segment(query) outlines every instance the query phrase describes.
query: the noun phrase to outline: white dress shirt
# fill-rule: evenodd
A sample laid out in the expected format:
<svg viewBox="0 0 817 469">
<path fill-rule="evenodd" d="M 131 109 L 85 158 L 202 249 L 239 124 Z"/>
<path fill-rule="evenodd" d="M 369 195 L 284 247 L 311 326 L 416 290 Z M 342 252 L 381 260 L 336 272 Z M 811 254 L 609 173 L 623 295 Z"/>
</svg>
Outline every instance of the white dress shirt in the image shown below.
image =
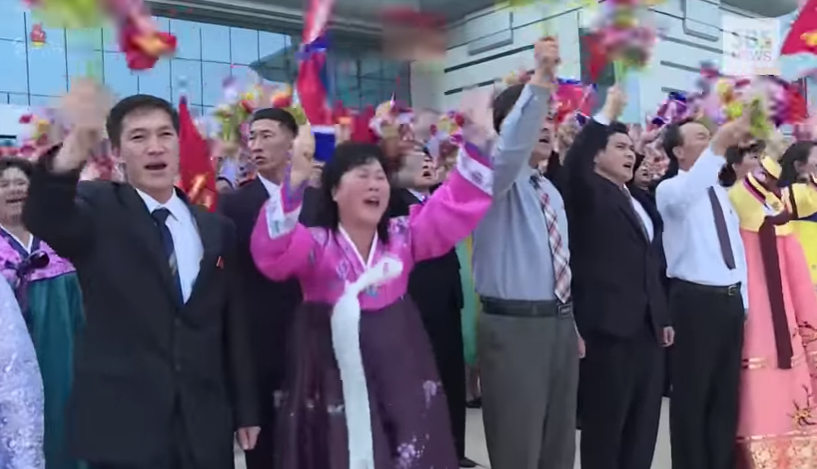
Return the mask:
<svg viewBox="0 0 817 469">
<path fill-rule="evenodd" d="M 657 207 L 664 221 L 663 243 L 667 261 L 667 276 L 699 284 L 713 286 L 728 286 L 740 282 L 744 307 L 748 310 L 747 273 L 744 248 L 739 231 L 739 219 L 732 206 L 726 189 L 719 184 L 718 174 L 725 163 L 725 158 L 716 155 L 708 147 L 688 172 L 679 171 L 678 175 L 659 184 L 656 190 Z M 736 268 L 731 270 L 725 265 L 708 191 L 712 186 L 723 211 Z"/>
<path fill-rule="evenodd" d="M 200 265 L 203 255 L 203 247 L 196 223 L 186 203 L 179 198 L 175 192 L 166 203 L 161 204 L 149 195 L 137 189 L 137 192 L 143 200 L 150 213 L 159 208 L 165 208 L 171 212 L 165 223 L 171 234 L 174 245 L 178 270 L 184 303 L 188 301 L 200 270 Z"/>
<path fill-rule="evenodd" d="M 651 218 L 645 209 L 640 202 L 630 195 L 629 198 L 632 207 L 642 223 L 647 233 L 649 241 L 653 241 L 654 237 L 654 226 L 653 222 Z M 629 190 L 625 185 L 623 189 L 629 193 Z"/>
<path fill-rule="evenodd" d="M 255 176 L 260 180 L 264 187 L 267 191 L 270 197 L 280 197 L 281 186 L 265 178 L 259 174 Z"/>
</svg>

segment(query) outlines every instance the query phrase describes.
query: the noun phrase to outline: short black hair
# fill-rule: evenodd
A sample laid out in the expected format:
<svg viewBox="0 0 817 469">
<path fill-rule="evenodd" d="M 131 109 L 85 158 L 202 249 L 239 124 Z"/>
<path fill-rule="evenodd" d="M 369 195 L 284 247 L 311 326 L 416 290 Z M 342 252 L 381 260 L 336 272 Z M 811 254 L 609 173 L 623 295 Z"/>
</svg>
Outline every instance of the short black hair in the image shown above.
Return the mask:
<svg viewBox="0 0 817 469">
<path fill-rule="evenodd" d="M 673 151 L 676 148 L 684 145 L 683 135 L 681 131 L 682 127 L 690 123 L 696 122 L 695 118 L 686 118 L 678 122 L 672 123 L 665 127 L 662 139 L 662 147 L 669 161 L 669 164 L 665 176 L 667 178 L 674 176 L 679 172 L 679 162 Z"/>
<path fill-rule="evenodd" d="M 521 95 L 525 85 L 523 84 L 515 84 L 502 91 L 493 101 L 493 124 L 495 130 L 498 134 L 505 119 L 512 110 Z"/>
<path fill-rule="evenodd" d="M 612 121 L 605 129 L 604 138 L 597 140 L 597 144 L 596 148 L 590 148 L 594 155 L 607 147 L 610 137 L 615 134 L 623 134 L 629 136 L 628 128 L 625 124 L 619 121 Z"/>
<path fill-rule="evenodd" d="M 789 146 L 780 158 L 781 174 L 778 180 L 778 186 L 785 187 L 798 182 L 799 176 L 796 163 L 805 164 L 808 160 L 815 143 L 811 141 L 799 141 Z"/>
<path fill-rule="evenodd" d="M 293 115 L 285 109 L 279 108 L 263 108 L 254 112 L 250 124 L 260 120 L 272 120 L 278 122 L 283 127 L 290 131 L 293 136 L 297 136 L 299 127 Z"/>
<path fill-rule="evenodd" d="M 11 168 L 16 168 L 23 172 L 30 180 L 33 172 L 33 163 L 26 159 L 13 156 L 7 156 L 0 158 L 0 176 L 7 170 Z"/>
<path fill-rule="evenodd" d="M 377 144 L 350 142 L 343 142 L 336 147 L 332 156 L 322 169 L 319 202 L 315 225 L 336 232 L 340 223 L 338 206 L 333 197 L 333 192 L 338 186 L 343 175 L 352 169 L 377 161 L 386 171 L 387 165 L 387 160 L 383 149 Z M 388 245 L 389 239 L 389 210 L 385 211 L 377 226 L 377 232 L 380 240 Z"/>
<path fill-rule="evenodd" d="M 143 94 L 135 94 L 127 97 L 119 101 L 111 110 L 107 119 L 106 128 L 112 147 L 118 148 L 121 142 L 122 124 L 125 118 L 133 112 L 141 110 L 160 110 L 165 112 L 170 116 L 173 126 L 178 134 L 180 126 L 178 114 L 170 102 L 161 98 L 155 96 Z"/>
</svg>

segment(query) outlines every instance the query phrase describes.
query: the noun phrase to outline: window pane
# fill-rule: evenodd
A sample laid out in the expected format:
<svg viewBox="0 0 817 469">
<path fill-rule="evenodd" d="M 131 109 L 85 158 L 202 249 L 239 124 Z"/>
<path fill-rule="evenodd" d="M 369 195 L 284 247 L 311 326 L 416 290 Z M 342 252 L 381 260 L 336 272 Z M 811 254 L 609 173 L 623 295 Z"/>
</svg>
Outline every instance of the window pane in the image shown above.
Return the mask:
<svg viewBox="0 0 817 469">
<path fill-rule="evenodd" d="M 186 59 L 201 59 L 201 25 L 198 23 L 174 19 L 170 19 L 170 30 L 177 38 L 177 46 L 176 57 Z"/>
<path fill-rule="evenodd" d="M 21 2 L 13 0 L 0 0 L 0 18 L 3 18 L 0 22 L 0 39 L 17 40 L 23 40 L 27 33 L 24 18 L 24 9 Z"/>
<path fill-rule="evenodd" d="M 103 50 L 113 52 L 119 51 L 119 46 L 116 31 L 108 27 L 104 27 L 102 33 Z"/>
<path fill-rule="evenodd" d="M 97 75 L 101 79 L 103 75 L 103 64 L 102 53 L 100 50 L 80 49 L 74 50 L 70 48 L 67 52 L 68 62 L 68 81 L 69 87 L 72 80 L 77 78 L 89 76 L 89 74 Z"/>
<path fill-rule="evenodd" d="M 382 79 L 382 68 L 380 58 L 376 56 L 368 56 L 360 59 L 360 73 L 362 78 L 375 79 Z"/>
<path fill-rule="evenodd" d="M 231 63 L 230 52 L 230 32 L 228 27 L 201 23 L 201 38 L 202 60 Z"/>
<path fill-rule="evenodd" d="M 46 30 L 49 36 L 47 42 L 40 47 L 29 47 L 28 51 L 29 83 L 31 93 L 43 96 L 62 96 L 67 90 L 67 72 L 64 45 L 64 32 L 60 30 Z"/>
<path fill-rule="evenodd" d="M 379 80 L 361 80 L 361 97 L 362 105 L 378 105 L 387 99 L 384 97 L 383 82 Z"/>
<path fill-rule="evenodd" d="M 29 105 L 29 98 L 27 94 L 15 94 L 9 93 L 9 104 L 26 106 Z"/>
<path fill-rule="evenodd" d="M 69 51 L 80 51 L 97 49 L 98 50 L 102 50 L 102 43 L 103 33 L 101 28 L 91 28 L 76 30 L 72 29 L 66 30 L 67 47 Z"/>
<path fill-rule="evenodd" d="M 40 108 L 54 107 L 58 98 L 55 97 L 31 95 L 30 100 L 30 106 Z"/>
<path fill-rule="evenodd" d="M 224 95 L 223 84 L 224 80 L 231 76 L 231 68 L 229 64 L 202 62 L 202 71 L 203 105 L 214 106 L 220 104 Z"/>
<path fill-rule="evenodd" d="M 178 102 L 181 93 L 186 93 L 190 104 L 201 104 L 202 77 L 201 74 L 201 62 L 179 59 L 172 59 L 171 66 L 172 102 Z M 185 87 L 181 87 L 181 83 L 185 83 Z"/>
<path fill-rule="evenodd" d="M 159 60 L 151 70 L 142 71 L 137 74 L 138 78 L 138 85 L 139 93 L 153 95 L 167 100 L 171 100 L 170 60 Z"/>
<path fill-rule="evenodd" d="M 9 97 L 7 93 L 0 93 L 0 104 L 8 104 Z"/>
<path fill-rule="evenodd" d="M 28 92 L 25 45 L 14 41 L 6 40 L 0 40 L 0 57 L 2 57 L 3 71 L 0 75 L 0 91 L 24 94 Z"/>
<path fill-rule="evenodd" d="M 277 54 L 285 49 L 289 43 L 288 36 L 281 34 L 274 33 L 263 31 L 259 31 L 259 56 L 263 58 L 268 56 Z M 278 55 L 283 56 L 283 53 Z"/>
<path fill-rule="evenodd" d="M 105 52 L 104 59 L 104 82 L 119 99 L 132 95 L 137 93 L 138 88 L 137 83 L 137 78 L 133 72 L 127 67 L 126 56 L 120 53 Z"/>
<path fill-rule="evenodd" d="M 258 44 L 258 31 L 238 28 L 230 28 L 231 63 L 235 64 L 248 65 L 258 60 L 259 55 Z"/>
</svg>

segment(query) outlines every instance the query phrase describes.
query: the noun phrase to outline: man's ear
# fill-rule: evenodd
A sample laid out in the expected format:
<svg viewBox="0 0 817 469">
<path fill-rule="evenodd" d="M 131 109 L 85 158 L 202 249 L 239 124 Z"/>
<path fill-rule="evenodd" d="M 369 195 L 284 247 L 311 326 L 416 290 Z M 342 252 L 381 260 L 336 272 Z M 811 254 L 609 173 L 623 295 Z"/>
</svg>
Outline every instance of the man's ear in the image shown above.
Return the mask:
<svg viewBox="0 0 817 469">
<path fill-rule="evenodd" d="M 675 160 L 680 160 L 681 155 L 682 151 L 682 147 L 680 146 L 675 146 L 677 147 L 673 147 L 672 150 L 673 156 L 677 159 Z"/>
</svg>

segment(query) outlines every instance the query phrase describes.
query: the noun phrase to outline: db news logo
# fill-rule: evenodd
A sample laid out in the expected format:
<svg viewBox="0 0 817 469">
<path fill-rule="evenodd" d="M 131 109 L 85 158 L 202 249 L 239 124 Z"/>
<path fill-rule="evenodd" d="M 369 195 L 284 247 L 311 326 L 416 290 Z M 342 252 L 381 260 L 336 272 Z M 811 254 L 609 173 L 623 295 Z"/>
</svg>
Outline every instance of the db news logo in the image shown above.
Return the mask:
<svg viewBox="0 0 817 469">
<path fill-rule="evenodd" d="M 780 44 L 781 30 L 780 22 L 776 19 L 759 19 L 725 16 L 723 25 L 724 73 L 731 75 L 743 76 L 754 75 L 779 75 L 779 70 L 777 61 Z"/>
</svg>

